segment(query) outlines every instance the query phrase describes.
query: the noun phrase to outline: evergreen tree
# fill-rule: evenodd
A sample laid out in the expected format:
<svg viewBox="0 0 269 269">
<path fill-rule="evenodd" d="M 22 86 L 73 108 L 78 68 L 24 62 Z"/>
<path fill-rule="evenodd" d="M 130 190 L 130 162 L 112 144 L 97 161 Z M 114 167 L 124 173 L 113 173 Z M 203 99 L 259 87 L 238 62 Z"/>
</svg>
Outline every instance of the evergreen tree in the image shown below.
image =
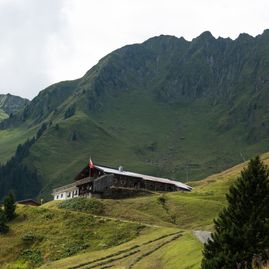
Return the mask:
<svg viewBox="0 0 269 269">
<path fill-rule="evenodd" d="M 28 157 L 29 151 L 31 146 L 35 143 L 36 139 L 33 137 L 30 141 L 29 139 L 23 144 L 18 145 L 15 155 L 8 161 L 3 165 L 0 164 L 0 200 L 12 190 L 18 200 L 24 199 L 27 197 L 35 197 L 40 190 L 41 186 L 41 179 L 36 170 L 30 169 L 23 163 L 24 158 Z"/>
<path fill-rule="evenodd" d="M 16 208 L 15 201 L 14 197 L 12 193 L 10 193 L 5 197 L 4 202 L 4 212 L 8 221 L 12 220 L 16 216 L 15 212 Z"/>
<path fill-rule="evenodd" d="M 263 261 L 268 261 L 269 241 L 269 172 L 267 167 L 260 161 L 259 157 L 250 161 L 247 168 L 242 171 L 240 176 L 237 180 L 230 188 L 227 198 L 228 203 L 227 207 L 223 210 L 215 221 L 215 230 L 210 241 L 205 245 L 203 253 L 204 257 L 202 263 L 202 269 L 215 269 L 252 268 L 252 260 L 259 255 L 259 259 Z"/>
<path fill-rule="evenodd" d="M 6 225 L 7 219 L 5 214 L 3 210 L 0 207 L 0 234 L 4 234 L 8 232 L 9 231 L 9 227 Z"/>
</svg>

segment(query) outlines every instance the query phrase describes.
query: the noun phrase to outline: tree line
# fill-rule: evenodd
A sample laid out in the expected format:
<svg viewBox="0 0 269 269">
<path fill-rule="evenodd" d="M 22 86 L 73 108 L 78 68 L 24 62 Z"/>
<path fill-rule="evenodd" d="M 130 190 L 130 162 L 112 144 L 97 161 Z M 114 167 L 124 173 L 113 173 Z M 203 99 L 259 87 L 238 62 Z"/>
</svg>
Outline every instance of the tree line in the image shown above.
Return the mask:
<svg viewBox="0 0 269 269">
<path fill-rule="evenodd" d="M 35 137 L 30 140 L 29 139 L 23 144 L 18 146 L 15 155 L 5 164 L 0 166 L 0 197 L 2 197 L 11 191 L 19 200 L 23 199 L 27 197 L 35 197 L 38 193 L 41 187 L 40 178 L 36 170 L 31 170 L 23 163 L 23 159 L 28 155 L 30 147 L 35 143 Z"/>
<path fill-rule="evenodd" d="M 41 177 L 36 170 L 37 169 L 32 168 L 30 169 L 23 161 L 28 155 L 31 147 L 42 135 L 47 128 L 47 123 L 43 123 L 39 130 L 37 132 L 36 137 L 29 139 L 23 144 L 19 144 L 14 155 L 4 165 L 0 164 L 0 199 L 6 195 L 11 191 L 19 201 L 20 200 L 31 197 L 36 197 L 41 189 Z"/>
</svg>

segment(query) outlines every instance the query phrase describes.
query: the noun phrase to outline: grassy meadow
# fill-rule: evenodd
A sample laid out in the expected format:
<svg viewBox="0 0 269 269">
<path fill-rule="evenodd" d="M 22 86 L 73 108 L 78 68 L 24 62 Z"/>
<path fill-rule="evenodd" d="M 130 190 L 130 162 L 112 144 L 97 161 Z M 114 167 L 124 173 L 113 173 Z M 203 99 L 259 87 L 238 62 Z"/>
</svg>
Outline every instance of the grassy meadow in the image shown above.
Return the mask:
<svg viewBox="0 0 269 269">
<path fill-rule="evenodd" d="M 18 206 L 17 211 L 18 216 L 10 225 L 10 230 L 8 234 L 0 236 L 0 268 L 20 268 L 18 264 L 25 264 L 24 268 L 31 268 L 39 266 L 45 262 L 49 262 L 73 255 L 80 252 L 98 250 L 109 248 L 115 245 L 119 245 L 136 237 L 141 233 L 147 231 L 147 227 L 138 223 L 122 222 L 115 219 L 108 219 L 79 212 L 74 212 L 67 210 L 47 209 L 43 207 L 36 208 L 29 206 Z"/>
<path fill-rule="evenodd" d="M 246 164 L 244 163 L 222 172 L 211 176 L 203 180 L 190 183 L 194 188 L 192 192 L 158 193 L 140 197 L 117 200 L 108 199 L 98 200 L 92 199 L 82 203 L 80 199 L 75 199 L 64 202 L 54 201 L 46 203 L 40 207 L 18 206 L 17 211 L 18 217 L 10 223 L 11 230 L 8 234 L 0 237 L 0 269 L 30 268 L 39 267 L 43 269 L 66 268 L 132 268 L 171 269 L 175 268 L 184 269 L 190 268 L 199 269 L 202 256 L 202 245 L 193 235 L 193 230 L 202 230 L 209 231 L 213 229 L 212 221 L 225 205 L 225 194 L 232 183 Z M 269 154 L 264 154 L 261 158 L 268 164 L 269 162 Z"/>
</svg>

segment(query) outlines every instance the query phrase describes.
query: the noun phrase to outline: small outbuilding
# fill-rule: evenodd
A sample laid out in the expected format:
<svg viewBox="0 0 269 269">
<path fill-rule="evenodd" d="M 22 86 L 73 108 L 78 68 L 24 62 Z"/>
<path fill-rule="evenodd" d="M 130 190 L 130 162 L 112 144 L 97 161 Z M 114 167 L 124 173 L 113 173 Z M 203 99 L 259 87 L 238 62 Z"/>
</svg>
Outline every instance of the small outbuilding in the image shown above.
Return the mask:
<svg viewBox="0 0 269 269">
<path fill-rule="evenodd" d="M 41 204 L 36 201 L 32 199 L 27 199 L 19 201 L 18 201 L 15 203 L 25 205 L 36 206 L 40 206 Z"/>
</svg>

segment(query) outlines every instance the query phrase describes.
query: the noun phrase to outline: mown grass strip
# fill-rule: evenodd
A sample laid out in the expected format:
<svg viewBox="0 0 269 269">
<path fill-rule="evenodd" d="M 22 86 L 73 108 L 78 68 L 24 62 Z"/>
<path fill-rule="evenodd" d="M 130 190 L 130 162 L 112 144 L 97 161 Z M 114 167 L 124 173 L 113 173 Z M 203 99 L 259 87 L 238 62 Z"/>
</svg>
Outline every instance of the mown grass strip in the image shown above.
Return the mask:
<svg viewBox="0 0 269 269">
<path fill-rule="evenodd" d="M 126 258 L 139 252 L 140 252 L 140 250 L 137 250 L 130 252 L 122 256 L 115 258 L 111 258 L 111 259 L 100 262 L 91 266 L 83 267 L 79 267 L 82 269 L 90 269 L 95 268 L 99 266 L 108 265 L 110 263 Z"/>
<path fill-rule="evenodd" d="M 160 240 L 168 237 L 174 235 L 183 233 L 181 232 L 173 232 L 175 233 L 171 233 L 169 234 L 163 235 L 155 239 L 150 240 L 142 244 L 142 245 L 146 245 Z"/>
<path fill-rule="evenodd" d="M 112 265 L 107 265 L 103 267 L 100 267 L 100 269 L 105 269 L 110 268 L 114 266 L 114 264 Z"/>
<path fill-rule="evenodd" d="M 181 236 L 182 236 L 182 234 L 178 234 L 176 235 L 170 239 L 158 245 L 154 248 L 153 248 L 150 250 L 137 257 L 127 268 L 130 269 L 134 267 L 139 261 L 148 256 L 162 247 L 175 240 Z"/>
<path fill-rule="evenodd" d="M 139 248 L 139 245 L 135 245 L 127 249 L 118 251 L 118 252 L 105 256 L 101 258 L 96 259 L 88 262 L 82 263 L 78 265 L 70 267 L 67 268 L 69 269 L 77 269 L 82 267 L 88 265 L 101 261 L 106 260 L 113 257 L 117 256 L 130 251 L 134 249 Z"/>
<path fill-rule="evenodd" d="M 135 245 L 127 249 L 119 251 L 115 253 L 108 255 L 104 257 L 93 260 L 88 262 L 82 263 L 78 265 L 67 268 L 70 269 L 77 269 L 84 268 L 84 266 L 91 266 L 89 267 L 85 267 L 85 269 L 92 268 L 102 265 L 100 266 L 105 265 L 110 262 L 116 261 L 130 256 L 135 254 L 141 250 L 134 251 L 123 256 L 115 259 L 109 259 L 118 256 L 124 253 L 126 253 L 134 249 L 136 249 L 142 246 L 147 245 L 149 244 L 174 235 L 181 235 L 181 232 L 174 232 L 172 233 L 166 234 L 152 240 L 147 241 L 140 245 Z M 102 262 L 95 265 L 94 264 L 98 262 Z"/>
</svg>

